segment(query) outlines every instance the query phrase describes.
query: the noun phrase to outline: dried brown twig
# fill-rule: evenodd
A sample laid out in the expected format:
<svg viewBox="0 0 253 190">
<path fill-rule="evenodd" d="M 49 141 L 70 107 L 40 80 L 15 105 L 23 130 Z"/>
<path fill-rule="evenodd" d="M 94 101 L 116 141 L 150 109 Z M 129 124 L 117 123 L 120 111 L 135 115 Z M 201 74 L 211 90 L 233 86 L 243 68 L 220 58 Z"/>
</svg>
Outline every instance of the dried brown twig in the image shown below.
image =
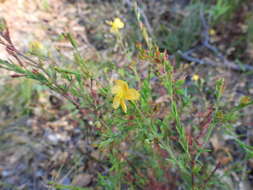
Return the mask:
<svg viewBox="0 0 253 190">
<path fill-rule="evenodd" d="M 179 55 L 184 59 L 188 61 L 193 62 L 197 64 L 204 65 L 204 64 L 208 65 L 221 67 L 231 69 L 237 71 L 253 71 L 253 66 L 245 64 L 243 64 L 239 65 L 226 59 L 224 55 L 213 45 L 210 44 L 210 37 L 208 32 L 209 30 L 209 26 L 205 18 L 203 10 L 201 10 L 200 13 L 200 18 L 202 23 L 203 29 L 202 36 L 201 45 L 195 47 L 189 50 L 184 52 L 178 51 Z M 201 58 L 193 57 L 192 54 L 201 49 L 202 49 L 205 48 L 209 50 L 215 54 L 219 60 L 218 62 L 216 61 L 214 61 L 209 58 Z"/>
</svg>

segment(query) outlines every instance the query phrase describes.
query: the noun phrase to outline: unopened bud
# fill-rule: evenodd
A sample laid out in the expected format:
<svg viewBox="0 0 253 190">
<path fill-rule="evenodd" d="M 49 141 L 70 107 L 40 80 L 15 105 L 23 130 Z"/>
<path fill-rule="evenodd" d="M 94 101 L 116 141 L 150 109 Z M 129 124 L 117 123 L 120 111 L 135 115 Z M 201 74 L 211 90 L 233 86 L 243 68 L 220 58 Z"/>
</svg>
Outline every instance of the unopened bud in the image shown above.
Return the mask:
<svg viewBox="0 0 253 190">
<path fill-rule="evenodd" d="M 4 18 L 0 18 L 0 33 L 5 32 L 3 31 L 7 28 L 7 24 L 5 19 Z"/>
</svg>

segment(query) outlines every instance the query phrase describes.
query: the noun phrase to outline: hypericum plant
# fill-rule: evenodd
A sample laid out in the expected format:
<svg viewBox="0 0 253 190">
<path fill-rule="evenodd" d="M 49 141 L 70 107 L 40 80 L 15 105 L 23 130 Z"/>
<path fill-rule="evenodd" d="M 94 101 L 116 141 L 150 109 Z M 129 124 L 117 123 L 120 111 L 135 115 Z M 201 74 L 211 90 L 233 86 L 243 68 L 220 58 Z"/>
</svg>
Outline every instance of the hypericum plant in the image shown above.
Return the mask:
<svg viewBox="0 0 253 190">
<path fill-rule="evenodd" d="M 145 50 L 139 45 L 139 58 L 149 63 L 148 70 L 150 74 L 146 77 L 142 79 L 138 86 L 140 86 L 140 99 L 139 104 L 133 104 L 134 106 L 127 114 L 123 115 L 118 112 L 111 113 L 106 120 L 108 124 L 103 130 L 100 148 L 110 153 L 110 160 L 112 166 L 108 177 L 100 176 L 100 183 L 106 189 L 120 189 L 121 185 L 126 185 L 130 189 L 177 189 L 180 187 L 184 189 L 228 189 L 231 187 L 226 186 L 221 176 L 215 173 L 222 167 L 223 162 L 213 160 L 214 163 L 207 161 L 212 159 L 209 153 L 211 151 L 209 147 L 210 138 L 214 134 L 215 130 L 225 128 L 236 120 L 236 112 L 247 106 L 252 105 L 253 101 L 248 98 L 244 98 L 239 105 L 229 110 L 226 109 L 221 101 L 221 98 L 224 91 L 224 79 L 217 80 L 214 93 L 215 97 L 215 101 L 208 106 L 203 107 L 193 114 L 193 110 L 196 110 L 196 105 L 192 103 L 193 98 L 187 92 L 184 79 L 176 77 L 176 71 L 173 64 L 169 60 L 166 52 L 162 53 L 156 48 Z M 162 100 L 158 101 L 161 97 L 155 93 L 156 86 L 166 91 Z M 249 156 L 252 155 L 252 148 L 244 147 Z M 156 82 L 152 86 L 152 80 L 156 77 Z M 198 123 L 196 122 L 194 117 L 199 117 Z M 193 80 L 197 80 L 195 75 Z"/>
<path fill-rule="evenodd" d="M 224 88 L 224 79 L 217 80 L 214 90 L 215 100 L 207 105 L 201 105 L 202 97 L 195 98 L 195 104 L 186 86 L 185 77 L 180 75 L 166 52 L 162 52 L 149 40 L 148 36 L 145 37 L 148 49 L 143 48 L 141 44 L 137 45 L 138 53 L 138 63 L 146 64 L 146 69 L 142 72 L 137 64 L 124 68 L 128 77 L 116 80 L 114 86 L 104 77 L 107 73 L 92 71 L 88 61 L 84 60 L 78 50 L 76 41 L 68 33 L 63 36 L 69 40 L 73 47 L 74 51 L 72 64 L 64 65 L 55 65 L 46 66 L 38 55 L 38 62 L 23 54 L 17 50 L 11 40 L 6 24 L 2 21 L 0 25 L 0 43 L 6 47 L 6 51 L 13 57 L 13 61 L 0 60 L 0 67 L 15 72 L 12 77 L 23 77 L 39 81 L 43 85 L 56 92 L 73 104 L 74 108 L 79 114 L 81 119 L 85 118 L 84 110 L 88 110 L 95 124 L 92 128 L 87 125 L 87 137 L 93 134 L 88 132 L 95 131 L 99 138 L 98 146 L 99 150 L 105 153 L 106 162 L 109 169 L 106 173 L 98 174 L 98 187 L 107 190 L 133 189 L 158 190 L 173 190 L 181 189 L 190 190 L 227 189 L 222 177 L 215 172 L 220 169 L 222 163 L 213 159 L 209 153 L 210 149 L 208 145 L 211 137 L 217 128 L 224 129 L 232 122 L 236 120 L 236 113 L 245 107 L 253 104 L 252 99 L 243 100 L 239 105 L 228 110 L 221 101 Z M 251 158 L 253 153 L 251 148 L 238 141 Z M 124 100 L 140 100 L 129 102 L 128 111 Z M 137 88 L 128 88 L 128 83 L 133 86 Z M 116 109 L 120 104 L 123 110 Z M 198 80 L 196 75 L 193 80 Z M 198 102 L 200 108 L 196 107 Z"/>
</svg>

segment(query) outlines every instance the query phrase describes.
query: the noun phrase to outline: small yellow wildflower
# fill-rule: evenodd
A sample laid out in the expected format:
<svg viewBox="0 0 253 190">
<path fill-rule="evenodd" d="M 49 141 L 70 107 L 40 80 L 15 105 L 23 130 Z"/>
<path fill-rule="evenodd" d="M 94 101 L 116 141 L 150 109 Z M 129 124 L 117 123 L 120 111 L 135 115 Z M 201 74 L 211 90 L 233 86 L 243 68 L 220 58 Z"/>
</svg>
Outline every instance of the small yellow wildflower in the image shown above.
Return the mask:
<svg viewBox="0 0 253 190">
<path fill-rule="evenodd" d="M 113 33 L 117 33 L 120 29 L 124 28 L 124 24 L 121 19 L 117 17 L 116 19 L 115 17 L 113 21 L 107 21 L 106 23 L 111 26 L 110 32 L 111 31 Z"/>
<path fill-rule="evenodd" d="M 246 105 L 246 104 L 250 103 L 251 99 L 251 98 L 247 96 L 243 96 L 240 100 L 240 104 L 242 105 Z"/>
<path fill-rule="evenodd" d="M 121 105 L 122 108 L 125 113 L 127 112 L 127 108 L 125 102 L 127 100 L 138 100 L 140 96 L 139 92 L 136 90 L 132 88 L 129 88 L 127 83 L 125 81 L 119 80 L 117 80 L 115 81 L 116 85 L 112 87 L 112 93 L 116 95 L 115 96 L 113 100 L 113 108 L 116 109 Z"/>
<path fill-rule="evenodd" d="M 213 29 L 211 29 L 208 31 L 209 35 L 214 36 L 216 35 L 216 31 Z"/>
<path fill-rule="evenodd" d="M 221 120 L 219 121 L 224 120 L 224 116 L 225 117 L 223 112 L 222 111 L 218 111 L 216 114 L 216 119 Z"/>
<path fill-rule="evenodd" d="M 197 81 L 199 80 L 199 75 L 195 74 L 192 76 L 192 80 Z"/>
<path fill-rule="evenodd" d="M 29 49 L 37 49 L 35 50 L 39 49 L 43 49 L 43 45 L 38 41 L 36 40 L 29 43 Z"/>
<path fill-rule="evenodd" d="M 29 44 L 29 49 L 30 53 L 31 53 L 38 56 L 46 56 L 46 50 L 42 43 L 36 40 L 35 41 L 31 41 Z"/>
</svg>

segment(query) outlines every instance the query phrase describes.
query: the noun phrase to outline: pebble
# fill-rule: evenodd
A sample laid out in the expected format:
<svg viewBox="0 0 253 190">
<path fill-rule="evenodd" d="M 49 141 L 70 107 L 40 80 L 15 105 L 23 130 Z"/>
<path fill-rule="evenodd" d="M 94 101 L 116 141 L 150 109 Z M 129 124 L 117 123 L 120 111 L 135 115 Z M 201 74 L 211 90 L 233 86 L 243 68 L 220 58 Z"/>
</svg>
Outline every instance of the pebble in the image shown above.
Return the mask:
<svg viewBox="0 0 253 190">
<path fill-rule="evenodd" d="M 92 181 L 93 176 L 89 174 L 78 174 L 80 175 L 76 175 L 73 180 L 72 182 L 72 186 L 73 185 L 81 187 L 87 187 Z"/>
</svg>

